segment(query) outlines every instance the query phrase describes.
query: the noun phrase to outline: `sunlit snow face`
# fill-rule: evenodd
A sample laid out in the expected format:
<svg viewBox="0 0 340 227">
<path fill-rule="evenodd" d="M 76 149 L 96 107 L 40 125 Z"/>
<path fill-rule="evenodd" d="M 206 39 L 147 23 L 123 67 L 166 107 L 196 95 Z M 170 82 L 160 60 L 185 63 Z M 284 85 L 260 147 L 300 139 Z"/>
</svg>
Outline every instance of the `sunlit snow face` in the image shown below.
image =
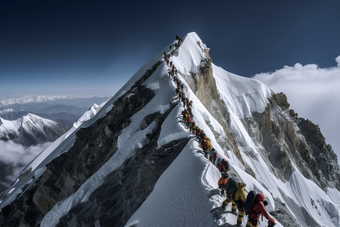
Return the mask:
<svg viewBox="0 0 340 227">
<path fill-rule="evenodd" d="M 263 82 L 276 92 L 283 92 L 288 96 L 288 101 L 291 105 L 291 109 L 294 109 L 299 115 L 301 117 L 310 119 L 314 124 L 319 124 L 321 131 L 326 138 L 326 142 L 332 145 L 334 151 L 340 156 L 340 142 L 337 137 L 338 133 L 336 126 L 340 125 L 340 110 L 339 106 L 340 100 L 340 56 L 336 57 L 337 67 L 325 68 L 320 68 L 314 64 L 302 65 L 298 63 L 293 66 L 287 66 L 272 73 L 265 73 L 257 74 L 254 78 Z"/>
</svg>

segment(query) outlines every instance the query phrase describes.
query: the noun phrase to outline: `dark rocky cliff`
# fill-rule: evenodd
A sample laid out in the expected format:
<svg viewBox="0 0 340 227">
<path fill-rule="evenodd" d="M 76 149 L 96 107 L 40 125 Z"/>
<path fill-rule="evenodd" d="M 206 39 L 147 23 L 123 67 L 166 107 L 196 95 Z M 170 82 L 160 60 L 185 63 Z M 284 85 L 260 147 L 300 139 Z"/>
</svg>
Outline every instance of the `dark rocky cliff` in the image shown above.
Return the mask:
<svg viewBox="0 0 340 227">
<path fill-rule="evenodd" d="M 337 157 L 329 144 L 328 146 L 318 126 L 307 120 L 298 117 L 296 113 L 291 109 L 286 97 L 283 93 L 279 93 L 272 96 L 269 100 L 269 104 L 263 113 L 253 113 L 254 118 L 257 123 L 262 136 L 262 144 L 268 153 L 268 157 L 270 161 L 277 176 L 284 180 L 288 180 L 293 171 L 293 164 L 297 167 L 306 178 L 311 179 L 324 189 L 328 187 L 340 189 L 340 170 L 337 161 Z"/>
</svg>

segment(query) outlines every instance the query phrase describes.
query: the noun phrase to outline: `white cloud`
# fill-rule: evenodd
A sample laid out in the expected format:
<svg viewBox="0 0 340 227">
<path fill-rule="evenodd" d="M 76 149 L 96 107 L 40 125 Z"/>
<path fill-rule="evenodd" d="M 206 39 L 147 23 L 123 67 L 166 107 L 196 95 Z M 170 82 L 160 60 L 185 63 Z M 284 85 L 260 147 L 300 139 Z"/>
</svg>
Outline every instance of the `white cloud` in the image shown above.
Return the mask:
<svg viewBox="0 0 340 227">
<path fill-rule="evenodd" d="M 17 144 L 12 141 L 0 141 L 0 158 L 1 156 L 0 163 L 0 167 L 3 172 L 0 176 L 0 181 L 10 183 L 15 180 L 20 171 L 28 164 L 39 154 L 52 143 L 50 142 L 44 144 L 40 144 L 35 146 L 25 147 L 19 144 Z"/>
<path fill-rule="evenodd" d="M 291 105 L 291 109 L 294 109 L 299 115 L 301 117 L 309 119 L 315 124 L 319 124 L 321 131 L 326 138 L 326 142 L 332 145 L 333 149 L 338 156 L 338 161 L 340 157 L 340 142 L 339 137 L 340 117 L 340 56 L 336 57 L 337 67 L 325 68 L 320 68 L 314 64 L 302 65 L 298 63 L 293 66 L 286 66 L 272 73 L 263 73 L 257 74 L 254 78 L 263 82 L 275 92 L 283 92 L 288 96 L 288 101 Z"/>
<path fill-rule="evenodd" d="M 339 68 L 340 66 L 340 56 L 339 56 L 335 59 L 338 64 L 337 65 Z"/>
</svg>

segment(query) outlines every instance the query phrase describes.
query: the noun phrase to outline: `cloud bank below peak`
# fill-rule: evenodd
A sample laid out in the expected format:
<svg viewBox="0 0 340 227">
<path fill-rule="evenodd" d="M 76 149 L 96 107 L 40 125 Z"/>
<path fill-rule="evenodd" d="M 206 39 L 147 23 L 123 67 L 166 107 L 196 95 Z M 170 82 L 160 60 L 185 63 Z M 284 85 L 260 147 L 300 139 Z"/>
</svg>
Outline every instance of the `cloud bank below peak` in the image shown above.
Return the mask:
<svg viewBox="0 0 340 227">
<path fill-rule="evenodd" d="M 43 102 L 56 100 L 61 99 L 72 99 L 81 98 L 86 99 L 84 98 L 103 97 L 110 97 L 108 96 L 94 96 L 76 95 L 27 95 L 19 98 L 15 98 L 0 100 L 0 106 L 4 106 L 8 105 L 19 104 L 29 103 L 36 102 Z"/>
<path fill-rule="evenodd" d="M 49 142 L 42 144 L 34 145 L 36 146 L 25 147 L 19 144 L 17 144 L 12 141 L 0 141 L 0 158 L 1 156 L 0 165 L 0 182 L 6 185 L 10 185 L 14 181 L 21 170 L 46 148 L 53 143 Z"/>
<path fill-rule="evenodd" d="M 291 108 L 295 110 L 299 115 L 301 117 L 310 119 L 314 124 L 319 124 L 321 131 L 325 137 L 327 143 L 331 144 L 339 160 L 340 154 L 340 142 L 338 139 L 338 128 L 340 124 L 340 55 L 334 60 L 337 62 L 337 66 L 328 68 L 320 68 L 315 64 L 302 65 L 298 62 L 293 66 L 286 66 L 273 72 L 256 74 L 253 78 L 261 81 L 271 88 L 275 92 L 282 92 L 286 94 L 288 98 L 288 102 L 291 104 Z"/>
</svg>

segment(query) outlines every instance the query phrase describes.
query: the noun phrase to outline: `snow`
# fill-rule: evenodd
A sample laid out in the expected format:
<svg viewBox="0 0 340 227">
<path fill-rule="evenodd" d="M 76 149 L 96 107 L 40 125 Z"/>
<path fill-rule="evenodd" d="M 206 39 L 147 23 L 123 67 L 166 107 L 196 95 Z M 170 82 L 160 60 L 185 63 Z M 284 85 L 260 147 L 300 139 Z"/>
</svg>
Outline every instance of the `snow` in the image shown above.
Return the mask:
<svg viewBox="0 0 340 227">
<path fill-rule="evenodd" d="M 330 188 L 327 188 L 326 191 L 326 193 L 329 197 L 336 205 L 340 206 L 340 192 L 338 190 Z"/>
<path fill-rule="evenodd" d="M 266 208 L 268 212 L 275 210 L 274 198 L 284 202 L 286 197 L 295 202 L 294 207 L 287 202 L 286 205 L 292 212 L 303 226 L 309 226 L 302 215 L 294 212 L 297 208 L 302 207 L 322 226 L 340 226 L 340 191 L 329 188 L 325 192 L 312 181 L 304 177 L 296 168 L 289 180 L 284 182 L 277 178 L 268 167 L 261 154 L 262 148 L 248 133 L 243 123 L 244 119 L 252 117 L 252 112 L 263 112 L 268 103 L 267 98 L 271 96 L 271 90 L 262 83 L 254 79 L 244 78 L 228 72 L 217 66 L 212 65 L 218 91 L 230 114 L 230 126 L 244 161 L 254 172 L 256 179 L 245 172 L 245 168 L 232 151 L 221 147 L 214 136 L 211 127 L 223 137 L 226 135 L 222 127 L 203 105 L 181 76 L 177 75 L 184 83 L 186 96 L 193 101 L 194 120 L 199 127 L 203 129 L 211 141 L 219 156 L 228 160 L 231 165 L 231 173 L 240 181 L 246 183 L 246 191 L 255 190 L 264 194 L 269 204 Z M 191 139 L 178 156 L 159 178 L 152 192 L 126 224 L 127 227 L 158 226 L 228 226 L 236 224 L 236 216 L 223 212 L 217 212 L 224 199 L 218 192 L 217 183 L 220 176 L 219 170 L 200 153 L 199 143 Z M 51 211 L 47 213 L 40 226 L 55 226 L 61 217 L 65 215 L 76 204 L 87 201 L 91 193 L 103 183 L 104 177 L 118 167 L 126 160 L 133 155 L 136 149 L 143 146 L 147 134 L 152 132 L 157 126 L 157 122 L 153 122 L 145 129 L 141 130 L 141 123 L 144 117 L 157 112 L 164 113 L 171 107 L 169 103 L 178 100 L 175 94 L 174 84 L 167 75 L 167 66 L 163 62 L 153 74 L 143 84 L 154 91 L 155 97 L 143 108 L 131 117 L 129 126 L 123 129 L 118 139 L 118 149 L 114 156 L 106 163 L 71 196 L 55 205 Z M 7 198 L 0 203 L 0 209 L 11 202 L 21 191 L 22 186 L 31 181 L 33 175 L 37 178 L 44 172 L 46 164 L 59 155 L 67 151 L 74 144 L 75 134 L 79 128 L 90 126 L 98 119 L 106 115 L 119 97 L 127 92 L 140 77 L 158 61 L 162 58 L 162 53 L 168 49 L 165 48 L 147 63 L 111 98 L 106 102 L 99 105 L 94 105 L 74 123 L 74 127 L 56 141 L 27 166 L 25 170 L 32 168 L 32 172 L 21 182 L 14 183 Z M 197 72 L 197 66 L 207 57 L 203 49 L 208 49 L 196 33 L 189 33 L 186 37 L 178 52 L 171 59 L 180 73 L 187 75 Z M 170 113 L 161 126 L 161 131 L 158 141 L 158 147 L 181 138 L 189 138 L 193 136 L 179 121 L 183 108 L 180 102 Z M 13 128 L 13 124 L 0 119 L 3 124 Z M 259 227 L 267 226 L 267 220 L 260 222 Z M 282 226 L 278 221 L 276 227 Z M 246 216 L 242 224 L 245 226 Z M 230 204 L 226 210 L 231 209 Z"/>
<path fill-rule="evenodd" d="M 159 138 L 157 142 L 158 144 L 158 148 L 159 148 L 168 143 L 174 140 L 177 140 L 183 138 L 187 138 L 190 136 L 185 129 L 181 124 L 174 124 L 174 122 L 177 122 L 181 120 L 181 113 L 184 109 L 178 106 L 177 105 L 170 113 L 163 123 L 161 127 L 162 129 Z"/>
<path fill-rule="evenodd" d="M 162 175 L 157 182 L 153 191 L 139 209 L 134 214 L 130 219 L 125 226 L 132 226 L 138 222 L 138 227 L 161 226 L 174 226 L 174 222 L 176 226 L 211 226 L 213 223 L 213 217 L 210 211 L 215 202 L 211 200 L 208 189 L 212 189 L 207 181 L 217 182 L 219 179 L 206 179 L 212 177 L 206 173 L 213 167 L 202 155 L 196 153 L 197 146 L 192 139 L 189 142 L 179 155 Z"/>
<path fill-rule="evenodd" d="M 265 85 L 261 82 L 257 80 L 249 78 L 241 77 L 226 71 L 220 67 L 213 64 L 212 63 L 214 76 L 218 90 L 220 93 L 221 97 L 225 102 L 230 111 L 234 112 L 236 114 L 240 117 L 252 117 L 251 112 L 257 112 L 262 113 L 267 105 L 268 101 L 267 98 L 271 96 L 271 90 Z"/>
<path fill-rule="evenodd" d="M 8 132 L 6 131 L 18 132 L 19 129 L 22 123 L 22 118 L 15 120 L 12 121 L 3 119 L 4 118 L 0 118 L 0 134 Z"/>
<path fill-rule="evenodd" d="M 202 41 L 197 35 L 197 34 L 193 32 L 188 34 L 185 38 L 183 43 L 180 47 L 178 53 L 178 57 L 174 57 L 171 59 L 178 70 L 179 71 L 185 74 L 190 74 L 191 72 L 196 73 L 197 73 L 197 68 L 200 64 L 201 60 L 205 59 L 206 55 L 202 49 L 198 46 L 197 42 L 199 42 L 202 47 L 206 47 L 205 46 Z"/>
</svg>

